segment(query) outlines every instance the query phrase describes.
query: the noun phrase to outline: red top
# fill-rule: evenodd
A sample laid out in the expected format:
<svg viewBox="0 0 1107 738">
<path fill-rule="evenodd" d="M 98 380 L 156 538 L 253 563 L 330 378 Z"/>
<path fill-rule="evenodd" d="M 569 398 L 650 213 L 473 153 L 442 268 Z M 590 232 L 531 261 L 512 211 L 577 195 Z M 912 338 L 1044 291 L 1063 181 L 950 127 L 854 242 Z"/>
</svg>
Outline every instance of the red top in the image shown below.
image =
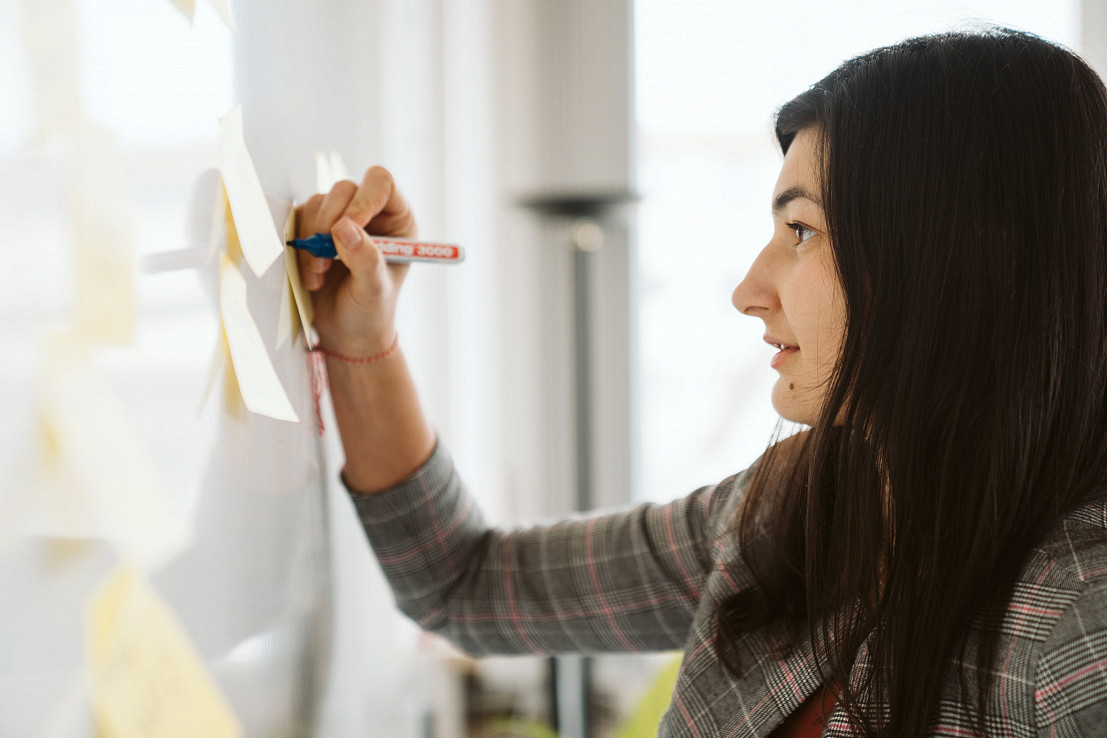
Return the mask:
<svg viewBox="0 0 1107 738">
<path fill-rule="evenodd" d="M 836 705 L 836 694 L 824 685 L 814 693 L 794 712 L 790 715 L 770 734 L 768 738 L 819 738 L 824 730 L 827 720 Z"/>
</svg>

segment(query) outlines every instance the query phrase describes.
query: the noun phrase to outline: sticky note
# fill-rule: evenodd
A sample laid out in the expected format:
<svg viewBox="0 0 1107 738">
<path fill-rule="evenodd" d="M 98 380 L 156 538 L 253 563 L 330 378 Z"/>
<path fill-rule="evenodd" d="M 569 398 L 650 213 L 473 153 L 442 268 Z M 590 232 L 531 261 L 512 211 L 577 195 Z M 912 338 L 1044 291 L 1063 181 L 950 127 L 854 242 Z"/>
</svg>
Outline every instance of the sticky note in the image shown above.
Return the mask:
<svg viewBox="0 0 1107 738">
<path fill-rule="evenodd" d="M 287 260 L 287 250 L 286 252 L 286 278 L 282 283 L 282 292 L 278 317 L 276 348 L 280 348 L 286 343 L 294 340 L 299 328 L 299 322 L 298 309 L 291 291 L 291 280 L 289 276 L 290 265 Z M 293 234 L 290 238 L 295 238 L 295 208 L 290 205 L 289 212 L 284 229 L 284 237 L 286 241 L 290 239 L 289 232 L 291 230 Z"/>
<path fill-rule="evenodd" d="M 310 350 L 313 346 L 312 335 L 313 307 L 310 295 L 302 285 L 296 249 L 286 245 L 285 250 L 287 281 L 290 286 L 296 312 L 296 317 L 304 334 L 307 345 Z M 295 239 L 297 235 L 296 207 L 292 206 L 284 227 L 284 237 L 286 241 Z"/>
<path fill-rule="evenodd" d="M 34 439 L 32 451 L 36 456 L 31 484 L 32 494 L 27 506 L 29 513 L 25 524 L 27 533 L 67 539 L 85 539 L 101 537 L 91 498 L 83 488 L 83 482 L 66 459 L 59 433 L 51 419 L 40 409 L 32 425 Z"/>
<path fill-rule="evenodd" d="M 15 29 L 4 28 L 22 47 L 26 67 L 17 74 L 26 79 L 27 99 L 33 103 L 34 126 L 29 146 L 37 148 L 44 142 L 74 136 L 82 119 L 81 64 L 82 36 L 79 32 L 79 14 L 74 1 L 62 2 L 52 1 L 7 6 L 16 13 L 5 16 L 5 24 L 17 19 L 22 27 Z M 7 105 L 19 104 L 11 91 L 5 90 Z M 7 49 L 15 49 L 11 41 L 6 41 Z"/>
<path fill-rule="evenodd" d="M 314 152 L 316 181 L 316 192 L 325 194 L 330 190 L 336 181 L 331 174 L 330 160 L 327 152 L 318 150 Z"/>
<path fill-rule="evenodd" d="M 211 5 L 217 14 L 231 32 L 234 33 L 236 28 L 232 14 L 227 0 L 210 0 Z"/>
<path fill-rule="evenodd" d="M 37 397 L 38 423 L 43 445 L 40 474 L 32 503 L 38 508 L 31 531 L 48 536 L 103 539 L 112 545 L 120 555 L 153 571 L 177 556 L 191 544 L 191 528 L 182 513 L 173 505 L 147 449 L 109 385 L 89 364 L 74 360 L 57 360 L 46 371 Z"/>
<path fill-rule="evenodd" d="M 232 263 L 237 264 L 244 260 L 244 255 L 242 249 L 240 240 L 229 202 L 224 188 L 223 213 L 224 218 L 225 248 L 225 253 Z"/>
<path fill-rule="evenodd" d="M 128 344 L 133 340 L 135 320 L 135 299 L 132 236 L 132 208 L 127 193 L 120 149 L 113 135 L 106 129 L 90 121 L 82 121 L 78 138 L 76 175 L 73 181 L 72 210 L 77 269 L 77 303 L 72 330 L 95 343 Z"/>
<path fill-rule="evenodd" d="M 254 274 L 259 277 L 279 258 L 284 247 L 270 214 L 259 178 L 245 144 L 241 106 L 237 106 L 220 121 L 219 152 L 220 169 L 244 257 Z"/>
<path fill-rule="evenodd" d="M 236 738 L 244 733 L 242 726 L 206 669 L 203 662 L 170 609 L 139 573 L 121 567 L 90 597 L 85 616 L 86 667 L 91 707 L 101 735 L 107 738 Z"/>
<path fill-rule="evenodd" d="M 193 21 L 195 10 L 195 0 L 171 0 L 172 4 L 190 21 Z"/>
<path fill-rule="evenodd" d="M 223 332 L 224 350 L 223 377 L 224 381 L 223 410 L 225 415 L 237 421 L 241 422 L 245 420 L 248 411 L 235 373 L 225 332 Z"/>
<path fill-rule="evenodd" d="M 220 321 L 219 332 L 202 387 L 201 395 L 197 408 L 198 417 L 205 406 L 214 388 L 220 372 L 230 359 L 225 334 Z"/>
<path fill-rule="evenodd" d="M 291 294 L 289 281 L 285 279 L 282 285 L 282 292 L 278 316 L 276 348 L 280 348 L 294 339 L 293 332 L 293 326 L 298 326 L 298 321 L 293 318 L 296 312 L 295 302 Z"/>
<path fill-rule="evenodd" d="M 281 384 L 259 331 L 249 311 L 246 281 L 228 257 L 224 254 L 221 258 L 220 281 L 220 305 L 223 327 L 228 343 L 234 377 L 246 407 L 252 412 L 291 422 L 298 422 L 298 418 Z"/>
<path fill-rule="evenodd" d="M 348 171 L 340 154 L 336 149 L 329 152 L 315 151 L 316 190 L 320 193 L 328 193 L 336 182 L 350 179 Z"/>
<path fill-rule="evenodd" d="M 225 186 L 220 178 L 212 205 L 208 227 L 208 235 L 207 248 L 203 262 L 205 266 L 214 260 L 221 244 L 229 241 L 230 236 L 227 232 L 228 224 L 232 222 L 231 218 L 229 201 L 226 194 Z"/>
<path fill-rule="evenodd" d="M 336 149 L 329 152 L 330 172 L 334 182 L 350 179 L 350 175 L 340 154 Z"/>
</svg>

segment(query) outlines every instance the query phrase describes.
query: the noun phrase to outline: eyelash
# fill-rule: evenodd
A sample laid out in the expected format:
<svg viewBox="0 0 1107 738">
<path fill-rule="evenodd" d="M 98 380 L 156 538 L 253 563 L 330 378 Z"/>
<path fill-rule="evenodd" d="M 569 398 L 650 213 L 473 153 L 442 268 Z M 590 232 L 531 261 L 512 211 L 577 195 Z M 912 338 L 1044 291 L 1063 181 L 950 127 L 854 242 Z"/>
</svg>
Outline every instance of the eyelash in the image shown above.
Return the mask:
<svg viewBox="0 0 1107 738">
<path fill-rule="evenodd" d="M 798 240 L 800 244 L 804 243 L 817 235 L 814 230 L 798 222 L 793 222 L 789 223 L 785 223 L 786 227 L 795 232 Z M 802 233 L 806 232 L 811 234 L 807 238 L 803 238 Z"/>
</svg>

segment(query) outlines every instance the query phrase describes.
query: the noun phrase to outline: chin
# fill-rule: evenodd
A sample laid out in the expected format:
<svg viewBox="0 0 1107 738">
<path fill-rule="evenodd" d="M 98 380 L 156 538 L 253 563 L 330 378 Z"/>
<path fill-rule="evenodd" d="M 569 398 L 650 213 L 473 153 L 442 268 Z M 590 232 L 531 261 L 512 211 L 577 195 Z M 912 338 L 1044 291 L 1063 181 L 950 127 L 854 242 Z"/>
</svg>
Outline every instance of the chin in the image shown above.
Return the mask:
<svg viewBox="0 0 1107 738">
<path fill-rule="evenodd" d="M 797 391 L 787 389 L 787 380 L 782 376 L 774 386 L 772 393 L 772 403 L 775 410 L 783 419 L 800 424 L 810 425 L 814 424 L 815 412 L 797 397 Z"/>
</svg>

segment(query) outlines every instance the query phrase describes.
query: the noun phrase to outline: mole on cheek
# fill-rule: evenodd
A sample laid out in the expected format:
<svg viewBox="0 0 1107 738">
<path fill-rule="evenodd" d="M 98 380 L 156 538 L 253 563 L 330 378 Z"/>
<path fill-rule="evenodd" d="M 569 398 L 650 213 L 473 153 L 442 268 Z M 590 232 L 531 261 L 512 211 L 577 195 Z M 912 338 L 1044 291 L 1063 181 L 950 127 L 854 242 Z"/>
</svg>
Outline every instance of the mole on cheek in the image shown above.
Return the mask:
<svg viewBox="0 0 1107 738">
<path fill-rule="evenodd" d="M 794 390 L 794 383 L 790 383 L 789 385 L 789 389 L 792 390 Z"/>
</svg>

